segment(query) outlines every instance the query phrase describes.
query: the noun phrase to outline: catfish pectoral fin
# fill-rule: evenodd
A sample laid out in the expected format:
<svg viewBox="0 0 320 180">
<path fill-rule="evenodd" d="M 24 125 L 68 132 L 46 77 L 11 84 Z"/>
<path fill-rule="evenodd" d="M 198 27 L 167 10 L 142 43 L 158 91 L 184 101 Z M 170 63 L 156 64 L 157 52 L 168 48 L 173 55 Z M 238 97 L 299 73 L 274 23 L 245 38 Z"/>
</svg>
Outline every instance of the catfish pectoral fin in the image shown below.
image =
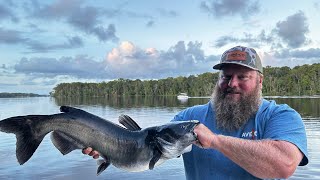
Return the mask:
<svg viewBox="0 0 320 180">
<path fill-rule="evenodd" d="M 65 155 L 76 149 L 81 149 L 85 148 L 85 146 L 75 140 L 64 133 L 57 131 L 53 131 L 50 137 L 52 142 L 57 149 L 64 155 Z"/>
<path fill-rule="evenodd" d="M 110 164 L 110 162 L 105 162 L 105 161 L 101 163 L 97 170 L 97 176 L 101 174 Z"/>
<path fill-rule="evenodd" d="M 150 160 L 149 165 L 149 169 L 152 170 L 153 169 L 155 165 L 161 157 L 162 153 L 157 149 L 154 150 L 154 155 L 152 159 Z"/>
</svg>

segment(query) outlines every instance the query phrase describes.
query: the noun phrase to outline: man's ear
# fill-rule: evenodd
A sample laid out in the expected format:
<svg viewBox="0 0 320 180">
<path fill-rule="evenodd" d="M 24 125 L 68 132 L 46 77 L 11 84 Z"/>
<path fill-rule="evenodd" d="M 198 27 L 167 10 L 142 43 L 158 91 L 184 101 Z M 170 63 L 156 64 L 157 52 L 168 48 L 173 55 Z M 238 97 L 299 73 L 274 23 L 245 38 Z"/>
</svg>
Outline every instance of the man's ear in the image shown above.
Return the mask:
<svg viewBox="0 0 320 180">
<path fill-rule="evenodd" d="M 261 90 L 263 86 L 263 80 L 264 76 L 260 74 L 259 73 L 260 78 L 259 79 L 259 84 Z"/>
</svg>

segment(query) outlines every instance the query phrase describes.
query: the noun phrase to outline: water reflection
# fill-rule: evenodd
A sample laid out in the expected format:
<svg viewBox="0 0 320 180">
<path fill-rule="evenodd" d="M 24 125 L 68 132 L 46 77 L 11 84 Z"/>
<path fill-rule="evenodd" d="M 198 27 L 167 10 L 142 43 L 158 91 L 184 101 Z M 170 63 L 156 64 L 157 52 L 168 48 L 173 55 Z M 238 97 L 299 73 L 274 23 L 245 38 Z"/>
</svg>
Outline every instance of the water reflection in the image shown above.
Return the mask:
<svg viewBox="0 0 320 180">
<path fill-rule="evenodd" d="M 94 97 L 90 97 L 68 98 L 54 98 L 55 102 L 58 106 L 65 105 L 80 105 L 97 106 L 101 106 L 105 107 L 107 106 L 115 108 L 121 108 L 144 107 L 178 107 L 180 106 L 185 107 L 192 106 L 196 104 L 203 104 L 208 102 L 209 98 L 192 98 L 182 102 L 177 99 L 176 96 L 131 96 L 127 97 L 100 97 L 102 98 Z"/>
<path fill-rule="evenodd" d="M 95 98 L 89 97 L 67 98 L 53 98 L 57 106 L 66 105 L 71 105 L 75 106 L 80 105 L 95 106 L 110 107 L 119 109 L 120 108 L 128 108 L 137 107 L 135 108 L 144 107 L 187 107 L 199 104 L 204 104 L 208 102 L 210 98 L 190 98 L 185 101 L 181 101 L 176 98 L 176 96 L 131 96 L 127 97 L 100 97 L 102 98 L 94 97 Z M 279 104 L 287 104 L 296 110 L 300 113 L 302 117 L 307 118 L 313 117 L 320 118 L 320 98 L 266 98 L 269 100 L 275 100 Z"/>
<path fill-rule="evenodd" d="M 302 117 L 307 118 L 313 117 L 314 118 L 319 118 L 320 116 L 320 98 L 272 98 L 279 104 L 287 104 L 296 110 L 300 113 Z M 268 99 L 271 100 L 271 98 Z"/>
</svg>

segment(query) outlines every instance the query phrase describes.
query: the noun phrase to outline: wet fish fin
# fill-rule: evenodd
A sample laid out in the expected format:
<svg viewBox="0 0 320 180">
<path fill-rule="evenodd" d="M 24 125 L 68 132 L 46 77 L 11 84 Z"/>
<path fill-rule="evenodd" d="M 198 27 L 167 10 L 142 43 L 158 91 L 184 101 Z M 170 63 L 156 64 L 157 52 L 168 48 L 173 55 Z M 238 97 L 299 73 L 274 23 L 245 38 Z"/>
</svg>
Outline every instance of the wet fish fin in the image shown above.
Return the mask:
<svg viewBox="0 0 320 180">
<path fill-rule="evenodd" d="M 61 106 L 60 109 L 61 112 L 66 112 L 64 113 L 71 112 L 83 112 L 83 110 L 68 106 Z"/>
<path fill-rule="evenodd" d="M 101 174 L 110 164 L 110 162 L 104 162 L 102 163 L 101 163 L 97 170 L 97 176 Z"/>
<path fill-rule="evenodd" d="M 52 142 L 57 149 L 64 155 L 65 155 L 76 149 L 81 149 L 85 148 L 85 146 L 81 144 L 66 134 L 62 132 L 57 131 L 53 131 L 50 137 Z"/>
<path fill-rule="evenodd" d="M 109 160 L 103 156 L 101 157 L 105 158 L 103 160 L 101 159 L 97 161 L 97 163 L 99 166 L 97 170 L 97 176 L 101 174 L 106 168 L 107 170 L 107 168 L 110 164 Z"/>
<path fill-rule="evenodd" d="M 21 165 L 28 161 L 34 153 L 39 146 L 45 136 L 46 135 L 41 136 L 36 139 L 34 138 L 32 134 L 25 133 L 25 134 L 17 136 L 16 151 L 16 156 L 20 165 Z"/>
<path fill-rule="evenodd" d="M 157 150 L 159 149 L 154 149 L 154 155 L 152 159 L 150 160 L 149 165 L 149 169 L 152 170 L 153 169 L 155 165 L 161 157 L 162 154 L 161 151 Z"/>
<path fill-rule="evenodd" d="M 18 116 L 5 119 L 1 121 L 0 122 L 0 131 L 2 131 L 8 133 L 14 133 L 16 136 L 17 141 L 16 144 L 16 156 L 19 163 L 21 165 L 28 161 L 34 153 L 38 147 L 45 136 L 47 134 L 36 134 L 34 133 L 38 123 L 48 118 L 48 116 L 44 115 L 31 115 L 27 116 Z"/>
<path fill-rule="evenodd" d="M 141 128 L 130 116 L 126 115 L 120 115 L 118 120 L 119 122 L 120 123 L 128 129 L 132 131 L 137 131 L 141 130 Z"/>
</svg>

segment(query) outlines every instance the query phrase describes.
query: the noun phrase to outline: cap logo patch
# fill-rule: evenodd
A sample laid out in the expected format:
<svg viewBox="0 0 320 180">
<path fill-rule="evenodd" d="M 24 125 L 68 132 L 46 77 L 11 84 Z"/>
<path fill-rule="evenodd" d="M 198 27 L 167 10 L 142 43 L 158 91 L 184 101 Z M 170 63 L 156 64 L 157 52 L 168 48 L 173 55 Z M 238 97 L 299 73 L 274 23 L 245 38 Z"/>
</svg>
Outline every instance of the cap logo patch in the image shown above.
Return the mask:
<svg viewBox="0 0 320 180">
<path fill-rule="evenodd" d="M 229 52 L 227 55 L 226 60 L 229 61 L 227 60 L 232 61 L 230 60 L 239 61 L 245 61 L 247 58 L 247 53 L 242 51 L 231 51 L 233 52 Z"/>
</svg>

